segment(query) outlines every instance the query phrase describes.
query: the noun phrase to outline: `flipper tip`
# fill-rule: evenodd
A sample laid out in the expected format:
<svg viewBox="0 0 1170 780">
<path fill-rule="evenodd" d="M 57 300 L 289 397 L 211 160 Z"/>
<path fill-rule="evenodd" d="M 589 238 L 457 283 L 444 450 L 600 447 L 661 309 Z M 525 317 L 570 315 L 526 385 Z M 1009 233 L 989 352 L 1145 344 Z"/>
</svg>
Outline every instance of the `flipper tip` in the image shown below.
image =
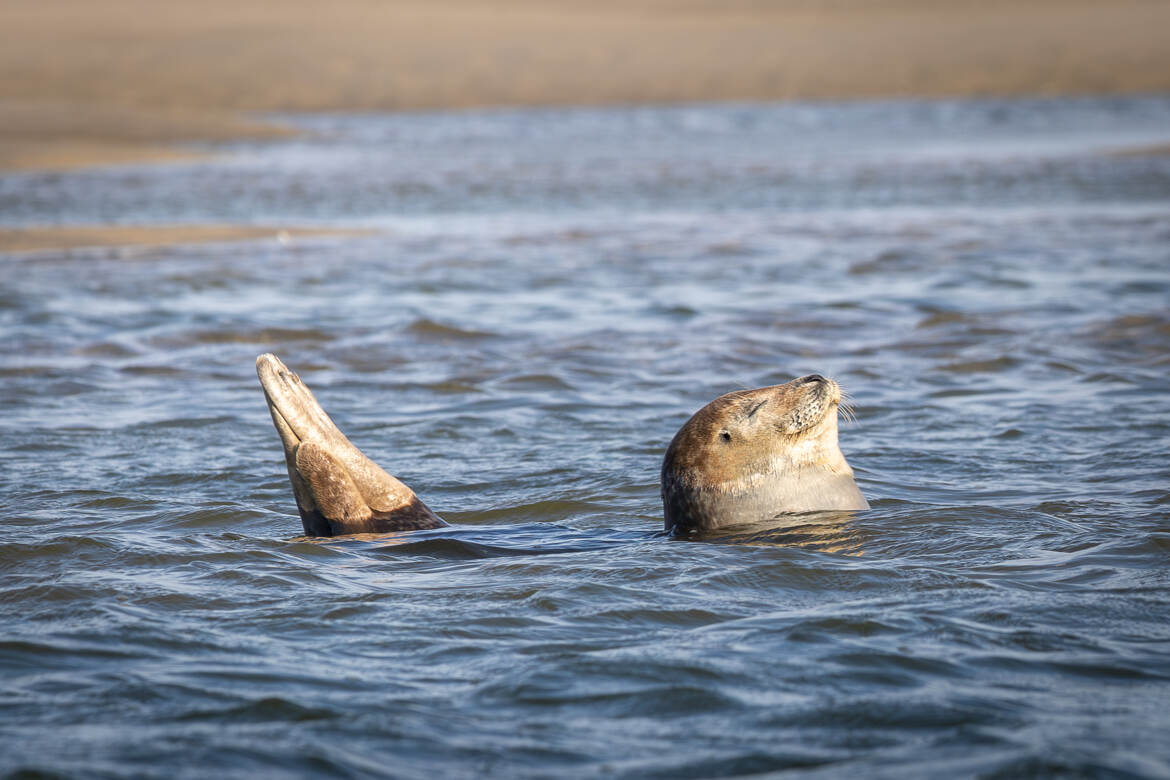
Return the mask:
<svg viewBox="0 0 1170 780">
<path fill-rule="evenodd" d="M 272 370 L 277 370 L 284 367 L 283 363 L 280 360 L 275 354 L 270 352 L 259 355 L 256 359 L 256 367 L 258 374 L 266 368 Z"/>
</svg>

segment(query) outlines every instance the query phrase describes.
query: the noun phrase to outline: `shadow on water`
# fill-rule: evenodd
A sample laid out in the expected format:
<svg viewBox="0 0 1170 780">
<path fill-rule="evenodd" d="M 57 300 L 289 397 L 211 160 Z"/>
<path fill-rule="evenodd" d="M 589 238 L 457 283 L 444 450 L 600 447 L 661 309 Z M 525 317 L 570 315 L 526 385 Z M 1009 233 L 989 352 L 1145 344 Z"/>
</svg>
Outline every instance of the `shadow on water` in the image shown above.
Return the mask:
<svg viewBox="0 0 1170 780">
<path fill-rule="evenodd" d="M 834 554 L 859 556 L 864 554 L 863 544 L 865 536 L 857 524 L 858 516 L 865 514 L 853 511 L 815 512 L 779 515 L 769 520 L 689 533 L 672 532 L 671 539 L 691 541 L 764 547 L 789 547 Z"/>
<path fill-rule="evenodd" d="M 576 528 L 552 522 L 532 523 L 508 523 L 505 510 L 496 510 L 501 517 L 492 526 L 468 526 L 452 525 L 441 529 L 374 534 L 354 534 L 337 537 L 294 537 L 289 543 L 319 545 L 335 549 L 366 554 L 442 560 L 464 560 L 560 554 L 586 553 L 655 540 L 667 540 L 761 547 L 794 548 L 838 555 L 863 556 L 864 533 L 856 523 L 859 512 L 817 512 L 783 515 L 760 522 L 685 533 L 653 530 L 633 531 L 622 528 Z"/>
<path fill-rule="evenodd" d="M 381 534 L 358 534 L 334 538 L 299 537 L 291 541 L 323 545 L 380 556 L 416 558 L 421 557 L 442 560 L 467 560 L 508 557 L 591 552 L 642 541 L 664 535 L 617 529 L 577 529 L 549 522 L 544 523 L 502 524 L 491 526 L 452 526 L 431 530 Z"/>
</svg>

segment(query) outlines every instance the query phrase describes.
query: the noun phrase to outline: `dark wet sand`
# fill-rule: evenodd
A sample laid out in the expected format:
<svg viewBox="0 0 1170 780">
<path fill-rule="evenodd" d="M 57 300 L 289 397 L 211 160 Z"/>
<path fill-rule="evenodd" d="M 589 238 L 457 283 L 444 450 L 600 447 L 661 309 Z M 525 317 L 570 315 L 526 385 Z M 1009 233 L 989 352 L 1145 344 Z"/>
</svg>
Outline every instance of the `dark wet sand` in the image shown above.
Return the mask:
<svg viewBox="0 0 1170 780">
<path fill-rule="evenodd" d="M 158 246 L 176 244 L 254 240 L 268 238 L 285 242 L 296 238 L 324 235 L 365 235 L 369 231 L 316 229 L 229 225 L 128 226 L 114 225 L 94 225 L 90 226 L 52 226 L 8 229 L 0 227 L 0 252 L 31 252 L 89 247 L 126 246 Z"/>
</svg>

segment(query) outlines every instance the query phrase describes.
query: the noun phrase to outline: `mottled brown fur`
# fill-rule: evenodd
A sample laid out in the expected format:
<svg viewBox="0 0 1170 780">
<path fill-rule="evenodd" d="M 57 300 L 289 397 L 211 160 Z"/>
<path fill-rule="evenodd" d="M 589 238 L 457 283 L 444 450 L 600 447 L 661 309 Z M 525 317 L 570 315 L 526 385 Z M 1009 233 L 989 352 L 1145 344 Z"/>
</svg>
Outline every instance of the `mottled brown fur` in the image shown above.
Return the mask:
<svg viewBox="0 0 1170 780">
<path fill-rule="evenodd" d="M 257 358 L 257 370 L 274 424 L 283 444 L 290 480 L 306 535 L 333 536 L 360 533 L 380 533 L 441 527 L 447 525 L 405 485 L 379 467 L 356 448 L 337 428 L 299 377 L 273 355 L 267 354 Z"/>
<path fill-rule="evenodd" d="M 329 537 L 368 533 L 377 534 L 433 529 L 447 525 L 419 500 L 416 499 L 406 506 L 391 512 L 374 511 L 366 520 L 350 523 L 326 519 L 319 510 L 306 511 L 298 507 L 306 536 Z"/>
<path fill-rule="evenodd" d="M 786 512 L 868 508 L 837 445 L 837 411 L 842 397 L 838 384 L 818 375 L 809 375 L 783 385 L 726 394 L 703 407 L 678 431 L 667 451 L 662 468 L 662 493 L 666 528 L 685 531 L 762 519 Z M 257 358 L 257 370 L 275 426 L 284 447 L 288 472 L 306 535 L 331 536 L 430 529 L 446 525 L 409 488 L 369 460 L 336 427 L 301 380 L 272 354 Z"/>
<path fill-rule="evenodd" d="M 709 528 L 781 513 L 822 509 L 859 509 L 868 507 L 853 483 L 851 470 L 837 446 L 837 411 L 842 397 L 838 384 L 818 375 L 810 375 L 782 385 L 729 393 L 707 404 L 683 425 L 669 446 L 663 462 L 661 479 L 666 529 Z"/>
</svg>

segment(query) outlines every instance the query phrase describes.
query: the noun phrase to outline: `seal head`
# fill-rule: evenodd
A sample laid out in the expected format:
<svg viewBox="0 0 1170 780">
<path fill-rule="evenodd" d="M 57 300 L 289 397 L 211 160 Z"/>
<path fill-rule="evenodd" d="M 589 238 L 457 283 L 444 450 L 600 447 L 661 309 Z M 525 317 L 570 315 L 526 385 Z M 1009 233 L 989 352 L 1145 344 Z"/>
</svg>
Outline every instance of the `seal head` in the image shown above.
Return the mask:
<svg viewBox="0 0 1170 780">
<path fill-rule="evenodd" d="M 682 426 L 669 445 L 662 465 L 661 480 L 666 530 L 689 531 L 762 521 L 784 513 L 830 510 L 857 510 L 870 508 L 853 480 L 853 473 L 838 446 L 838 413 L 842 391 L 835 381 L 814 373 L 781 385 L 725 394 L 703 407 Z"/>
</svg>

